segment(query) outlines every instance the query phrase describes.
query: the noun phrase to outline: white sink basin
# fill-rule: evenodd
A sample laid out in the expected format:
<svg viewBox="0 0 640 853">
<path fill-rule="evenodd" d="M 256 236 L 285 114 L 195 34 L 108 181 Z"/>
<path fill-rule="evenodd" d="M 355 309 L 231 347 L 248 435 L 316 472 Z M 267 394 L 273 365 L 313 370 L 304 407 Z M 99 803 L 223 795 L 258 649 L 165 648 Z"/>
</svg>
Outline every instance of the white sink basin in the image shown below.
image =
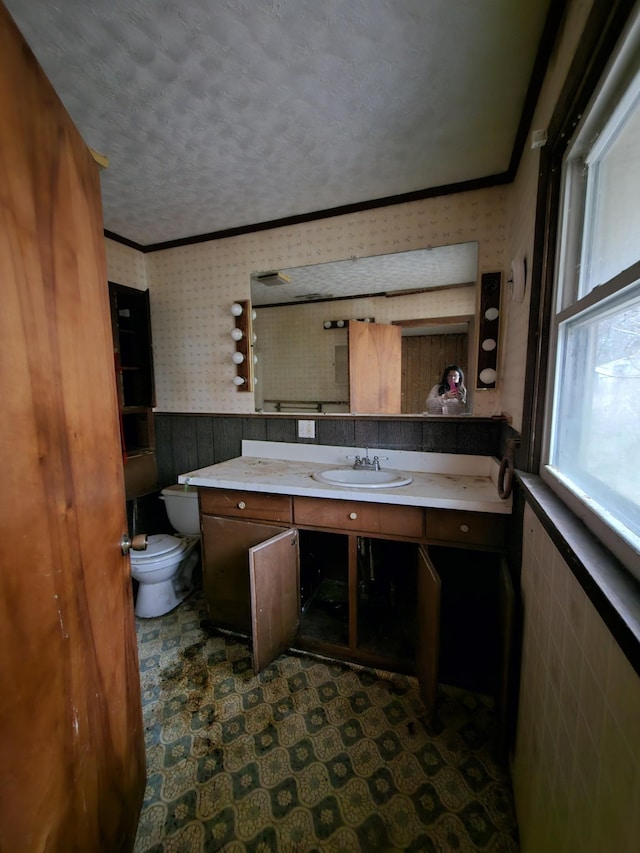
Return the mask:
<svg viewBox="0 0 640 853">
<path fill-rule="evenodd" d="M 351 488 L 390 488 L 407 485 L 412 482 L 412 477 L 402 473 L 391 470 L 373 470 L 346 468 L 336 468 L 314 473 L 312 477 L 317 481 L 325 484 Z"/>
</svg>

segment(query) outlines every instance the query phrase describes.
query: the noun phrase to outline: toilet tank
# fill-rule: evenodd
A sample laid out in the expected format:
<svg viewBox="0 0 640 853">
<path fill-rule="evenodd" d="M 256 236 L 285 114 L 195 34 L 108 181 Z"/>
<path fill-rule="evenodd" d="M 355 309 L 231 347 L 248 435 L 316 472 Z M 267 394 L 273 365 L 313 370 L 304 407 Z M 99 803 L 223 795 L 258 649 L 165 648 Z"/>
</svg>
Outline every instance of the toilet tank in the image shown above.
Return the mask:
<svg viewBox="0 0 640 853">
<path fill-rule="evenodd" d="M 162 489 L 161 498 L 164 502 L 169 521 L 176 532 L 188 535 L 200 535 L 199 511 L 197 491 L 197 487 L 175 484 Z"/>
</svg>

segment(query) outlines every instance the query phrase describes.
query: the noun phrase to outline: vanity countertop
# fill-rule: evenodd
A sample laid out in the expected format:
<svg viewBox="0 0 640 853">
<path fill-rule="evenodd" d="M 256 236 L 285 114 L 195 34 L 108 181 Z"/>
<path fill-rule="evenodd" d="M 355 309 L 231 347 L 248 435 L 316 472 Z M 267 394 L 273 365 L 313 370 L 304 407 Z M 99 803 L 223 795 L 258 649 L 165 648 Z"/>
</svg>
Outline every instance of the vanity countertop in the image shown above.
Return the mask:
<svg viewBox="0 0 640 853">
<path fill-rule="evenodd" d="M 499 498 L 497 487 L 499 464 L 496 458 L 455 454 L 426 453 L 368 448 L 368 457 L 379 456 L 383 467 L 410 474 L 413 479 L 410 484 L 401 487 L 368 489 L 327 485 L 312 479 L 313 474 L 331 467 L 349 467 L 351 461 L 346 457 L 365 453 L 360 448 L 253 441 L 243 441 L 242 456 L 180 475 L 178 483 L 197 486 L 378 503 L 451 509 L 502 514 L 511 514 L 513 500 Z"/>
</svg>

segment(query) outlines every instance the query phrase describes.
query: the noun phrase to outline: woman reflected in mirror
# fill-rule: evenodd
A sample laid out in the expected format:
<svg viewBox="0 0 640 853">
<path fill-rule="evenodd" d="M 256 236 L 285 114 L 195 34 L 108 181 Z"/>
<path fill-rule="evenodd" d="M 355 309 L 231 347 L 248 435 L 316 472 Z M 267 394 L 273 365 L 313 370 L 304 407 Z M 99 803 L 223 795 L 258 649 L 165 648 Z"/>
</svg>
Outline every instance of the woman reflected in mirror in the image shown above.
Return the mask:
<svg viewBox="0 0 640 853">
<path fill-rule="evenodd" d="M 426 414 L 445 414 L 450 415 L 467 413 L 467 390 L 464 384 L 464 373 L 458 365 L 448 365 L 444 370 L 439 383 L 433 386 L 426 399 Z"/>
</svg>

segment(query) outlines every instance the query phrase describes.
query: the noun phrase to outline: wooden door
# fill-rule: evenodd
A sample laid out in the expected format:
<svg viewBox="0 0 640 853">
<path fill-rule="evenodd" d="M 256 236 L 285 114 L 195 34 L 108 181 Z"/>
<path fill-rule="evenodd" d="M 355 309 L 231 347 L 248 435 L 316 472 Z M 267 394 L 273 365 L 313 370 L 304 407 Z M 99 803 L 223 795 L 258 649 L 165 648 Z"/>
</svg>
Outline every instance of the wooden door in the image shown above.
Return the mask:
<svg viewBox="0 0 640 853">
<path fill-rule="evenodd" d="M 437 688 L 439 653 L 441 581 L 425 546 L 419 546 L 418 553 L 418 644 L 416 659 L 416 671 L 428 717 L 432 718 L 435 708 Z"/>
<path fill-rule="evenodd" d="M 350 410 L 355 413 L 378 414 L 386 413 L 399 414 L 401 409 L 401 328 L 397 326 L 356 321 L 349 321 L 349 370 Z"/>
<path fill-rule="evenodd" d="M 290 529 L 251 548 L 249 552 L 249 573 L 250 579 L 254 669 L 257 674 L 290 646 L 296 635 L 300 622 L 299 563 L 298 531 Z"/>
<path fill-rule="evenodd" d="M 127 851 L 132 848 L 145 785 L 145 762 L 138 665 L 129 561 L 120 551 L 126 518 L 98 168 L 4 7 L 0 4 L 0 275 L 3 299 L 0 314 L 2 413 L 0 528 L 0 850 L 15 853 L 38 851 Z"/>
</svg>

